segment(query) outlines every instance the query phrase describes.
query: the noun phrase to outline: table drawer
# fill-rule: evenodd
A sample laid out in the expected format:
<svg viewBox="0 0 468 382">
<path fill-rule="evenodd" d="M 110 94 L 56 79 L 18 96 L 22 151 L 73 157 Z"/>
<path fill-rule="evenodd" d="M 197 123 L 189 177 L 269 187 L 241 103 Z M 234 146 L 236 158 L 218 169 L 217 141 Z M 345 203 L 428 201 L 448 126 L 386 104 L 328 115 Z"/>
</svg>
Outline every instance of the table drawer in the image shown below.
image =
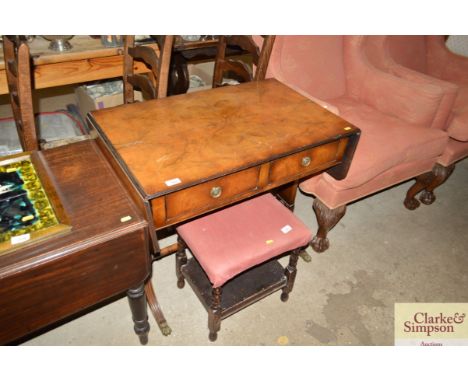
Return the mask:
<svg viewBox="0 0 468 382">
<path fill-rule="evenodd" d="M 282 182 L 290 178 L 295 179 L 301 177 L 328 167 L 340 161 L 344 151 L 340 148 L 346 146 L 340 142 L 342 141 L 335 141 L 325 145 L 302 151 L 298 153 L 273 161 L 270 166 L 269 181 L 270 184 Z"/>
<path fill-rule="evenodd" d="M 259 174 L 259 167 L 254 167 L 201 184 L 170 194 L 166 196 L 166 220 L 168 221 L 186 216 L 193 216 L 201 211 L 208 211 L 215 208 L 236 200 L 257 189 Z"/>
</svg>

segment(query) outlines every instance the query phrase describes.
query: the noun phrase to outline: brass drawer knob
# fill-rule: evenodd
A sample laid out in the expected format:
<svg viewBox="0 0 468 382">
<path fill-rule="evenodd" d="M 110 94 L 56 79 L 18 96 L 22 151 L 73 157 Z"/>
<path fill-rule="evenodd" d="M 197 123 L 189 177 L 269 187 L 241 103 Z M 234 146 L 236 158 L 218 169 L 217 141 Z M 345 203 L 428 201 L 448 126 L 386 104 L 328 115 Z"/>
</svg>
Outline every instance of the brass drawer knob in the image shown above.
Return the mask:
<svg viewBox="0 0 468 382">
<path fill-rule="evenodd" d="M 222 192 L 222 188 L 219 186 L 215 186 L 211 188 L 210 194 L 213 198 L 217 198 L 220 197 Z"/>
<path fill-rule="evenodd" d="M 301 165 L 304 167 L 306 167 L 310 165 L 311 161 L 311 160 L 310 156 L 305 156 L 307 157 L 303 157 L 301 161 Z"/>
</svg>

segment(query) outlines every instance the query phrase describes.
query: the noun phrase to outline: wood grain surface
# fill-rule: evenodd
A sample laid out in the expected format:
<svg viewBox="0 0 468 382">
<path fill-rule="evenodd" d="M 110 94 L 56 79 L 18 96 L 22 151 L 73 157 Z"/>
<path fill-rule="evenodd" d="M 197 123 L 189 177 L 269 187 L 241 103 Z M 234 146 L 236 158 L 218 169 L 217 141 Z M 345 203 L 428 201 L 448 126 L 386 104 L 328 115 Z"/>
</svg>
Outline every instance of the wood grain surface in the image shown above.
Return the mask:
<svg viewBox="0 0 468 382">
<path fill-rule="evenodd" d="M 150 271 L 150 261 L 148 249 L 147 225 L 97 146 L 92 140 L 73 144 L 41 152 L 45 171 L 47 171 L 65 210 L 72 228 L 70 232 L 4 255 L 0 257 L 0 344 L 14 340 L 139 285 L 146 279 Z M 129 331 L 133 325 L 129 321 Z"/>
<path fill-rule="evenodd" d="M 114 148 L 146 195 L 151 198 L 231 173 L 312 147 L 337 140 L 343 137 L 354 135 L 360 131 L 341 118 L 333 114 L 274 79 L 226 87 L 123 106 L 92 112 L 91 121 Z M 181 181 L 169 187 L 166 182 L 176 178 Z"/>
</svg>

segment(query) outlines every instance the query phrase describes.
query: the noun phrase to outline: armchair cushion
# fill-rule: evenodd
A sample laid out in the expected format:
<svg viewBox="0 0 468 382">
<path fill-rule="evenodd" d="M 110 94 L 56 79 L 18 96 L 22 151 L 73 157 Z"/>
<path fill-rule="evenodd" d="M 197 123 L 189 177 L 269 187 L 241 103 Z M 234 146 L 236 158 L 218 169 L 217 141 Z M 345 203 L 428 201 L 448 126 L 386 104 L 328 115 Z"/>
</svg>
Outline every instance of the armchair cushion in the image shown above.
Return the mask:
<svg viewBox="0 0 468 382">
<path fill-rule="evenodd" d="M 339 110 L 341 116 L 353 124 L 360 127 L 362 131 L 360 140 L 358 145 L 350 168 L 347 177 L 340 181 L 336 181 L 336 187 L 341 189 L 357 187 L 372 179 L 385 171 L 402 163 L 407 163 L 417 160 L 422 160 L 439 156 L 443 151 L 448 139 L 447 134 L 441 130 L 424 128 L 408 124 L 397 118 L 379 112 L 371 107 L 347 97 L 342 97 L 331 101 Z M 307 181 L 300 186 L 307 193 Z"/>
<path fill-rule="evenodd" d="M 307 245 L 312 237 L 311 231 L 288 209 L 270 194 L 265 194 L 200 218 L 177 227 L 177 231 L 200 264 L 215 287 L 219 287 L 235 276 L 252 267 L 287 252 Z"/>
</svg>

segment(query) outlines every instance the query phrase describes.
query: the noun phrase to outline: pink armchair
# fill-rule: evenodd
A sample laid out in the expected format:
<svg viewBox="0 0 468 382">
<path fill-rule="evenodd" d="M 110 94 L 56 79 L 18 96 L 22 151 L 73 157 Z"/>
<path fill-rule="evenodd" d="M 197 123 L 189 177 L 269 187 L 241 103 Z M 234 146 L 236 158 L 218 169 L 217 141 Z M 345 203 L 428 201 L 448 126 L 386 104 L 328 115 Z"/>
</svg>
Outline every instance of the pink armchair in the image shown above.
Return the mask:
<svg viewBox="0 0 468 382">
<path fill-rule="evenodd" d="M 445 129 L 450 137 L 444 151 L 433 168 L 433 181 L 421 192 L 420 201 L 426 204 L 432 204 L 435 200 L 434 189 L 446 181 L 453 171 L 457 162 L 468 157 L 468 58 L 453 53 L 446 48 L 444 36 L 374 36 L 379 42 L 382 60 L 389 71 L 411 80 L 426 84 L 433 84 L 437 86 L 443 86 L 446 90 L 448 98 L 455 97 L 455 102 L 450 102 L 452 114 L 446 121 Z"/>
<path fill-rule="evenodd" d="M 318 231 L 311 244 L 315 251 L 322 252 L 329 247 L 327 234 L 345 214 L 347 204 L 408 179 L 418 177 L 416 182 L 408 191 L 404 203 L 407 208 L 414 209 L 420 205 L 414 196 L 427 186 L 429 177 L 420 175 L 430 172 L 447 145 L 448 135 L 443 131 L 448 111 L 439 107 L 446 94 L 445 88 L 432 84 L 416 84 L 410 80 L 387 72 L 376 65 L 366 51 L 368 40 L 363 36 L 277 36 L 271 57 L 267 77 L 274 77 L 316 100 L 333 112 L 338 110 L 340 115 L 361 129 L 361 137 L 348 173 L 344 180 L 336 180 L 325 172 L 305 181 L 300 185 L 301 191 L 316 196 L 313 206 L 318 222 Z"/>
</svg>

